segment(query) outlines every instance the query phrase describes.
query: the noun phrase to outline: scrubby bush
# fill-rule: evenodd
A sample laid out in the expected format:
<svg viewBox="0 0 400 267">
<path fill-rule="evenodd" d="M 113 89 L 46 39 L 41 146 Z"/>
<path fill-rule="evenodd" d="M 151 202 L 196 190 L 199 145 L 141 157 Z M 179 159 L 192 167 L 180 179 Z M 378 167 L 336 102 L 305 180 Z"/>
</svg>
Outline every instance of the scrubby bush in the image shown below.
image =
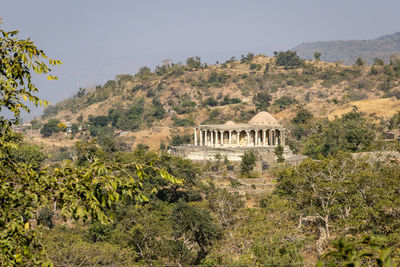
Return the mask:
<svg viewBox="0 0 400 267">
<path fill-rule="evenodd" d="M 224 96 L 222 101 L 220 103 L 221 106 L 233 104 L 236 104 L 241 103 L 241 100 L 237 98 L 231 98 L 227 95 L 225 96 Z"/>
<path fill-rule="evenodd" d="M 191 142 L 191 136 L 188 134 L 184 134 L 186 135 L 173 135 L 171 138 L 170 145 L 173 146 L 179 146 L 185 144 L 190 144 Z"/>
<path fill-rule="evenodd" d="M 177 116 L 173 116 L 172 119 L 174 121 L 173 126 L 194 126 L 195 124 L 194 119 L 192 117 L 184 118 L 178 118 Z"/>
<path fill-rule="evenodd" d="M 210 97 L 206 99 L 203 103 L 204 106 L 216 106 L 218 105 L 218 101 L 213 98 L 214 97 Z"/>
<path fill-rule="evenodd" d="M 261 70 L 262 66 L 263 65 L 253 63 L 251 64 L 250 65 L 250 70 L 255 70 L 256 71 Z"/>
<path fill-rule="evenodd" d="M 254 54 L 249 52 L 245 57 L 245 55 L 241 55 L 241 63 L 250 63 L 254 58 Z"/>
<path fill-rule="evenodd" d="M 288 96 L 282 96 L 282 97 L 274 101 L 274 105 L 278 107 L 280 109 L 278 110 L 283 110 L 293 105 L 298 103 L 298 102 L 295 98 Z"/>
</svg>

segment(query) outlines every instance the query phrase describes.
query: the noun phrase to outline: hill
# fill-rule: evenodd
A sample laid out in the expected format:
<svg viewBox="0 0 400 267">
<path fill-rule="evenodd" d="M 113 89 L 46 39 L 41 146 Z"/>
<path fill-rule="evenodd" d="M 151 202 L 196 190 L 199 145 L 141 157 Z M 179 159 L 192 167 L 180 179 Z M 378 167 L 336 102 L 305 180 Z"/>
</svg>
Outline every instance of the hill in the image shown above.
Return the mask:
<svg viewBox="0 0 400 267">
<path fill-rule="evenodd" d="M 376 57 L 383 59 L 385 62 L 389 62 L 391 55 L 400 53 L 400 32 L 395 32 L 397 33 L 382 36 L 378 38 L 370 40 L 345 40 L 323 41 L 302 44 L 293 48 L 293 50 L 297 52 L 300 57 L 307 59 L 313 59 L 314 52 L 318 51 L 322 54 L 321 59 L 325 61 L 332 62 L 340 61 L 347 65 L 354 64 L 357 58 L 362 57 L 368 64 L 372 64 Z"/>
<path fill-rule="evenodd" d="M 260 110 L 267 110 L 284 123 L 288 123 L 299 107 L 304 107 L 316 117 L 325 117 L 329 115 L 339 115 L 357 105 L 360 111 L 377 119 L 389 119 L 399 108 L 400 84 L 397 78 L 400 77 L 400 61 L 396 61 L 391 64 L 368 66 L 350 66 L 318 61 L 300 60 L 294 52 L 280 52 L 276 57 L 248 54 L 240 60 L 232 59 L 217 65 L 202 64 L 199 58 L 189 58 L 185 64 L 180 63 L 157 66 L 154 72 L 145 66 L 135 75 L 125 74 L 92 89 L 80 89 L 76 95 L 53 106 L 48 107 L 39 123 L 44 124 L 50 119 L 56 119 L 62 122 L 71 122 L 77 127 L 87 129 L 90 135 L 100 137 L 124 131 L 123 135 L 135 145 L 143 143 L 157 150 L 161 144 L 167 144 L 180 134 L 192 134 L 192 126 L 203 123 L 223 123 L 230 119 L 236 122 L 246 122 Z"/>
</svg>

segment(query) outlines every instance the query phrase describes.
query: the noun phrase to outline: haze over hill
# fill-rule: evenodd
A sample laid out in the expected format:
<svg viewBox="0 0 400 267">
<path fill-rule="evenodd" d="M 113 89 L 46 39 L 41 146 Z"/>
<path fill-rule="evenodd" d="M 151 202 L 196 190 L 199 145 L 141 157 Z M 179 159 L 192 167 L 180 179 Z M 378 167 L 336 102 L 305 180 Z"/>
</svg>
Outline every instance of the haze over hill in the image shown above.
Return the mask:
<svg viewBox="0 0 400 267">
<path fill-rule="evenodd" d="M 397 33 L 385 35 L 371 40 L 343 40 L 323 41 L 307 43 L 304 43 L 293 48 L 297 52 L 300 57 L 307 59 L 313 59 L 316 51 L 321 52 L 321 60 L 331 62 L 335 62 L 340 61 L 347 65 L 355 64 L 356 59 L 360 57 L 365 60 L 368 64 L 372 64 L 375 57 L 382 58 L 385 62 L 389 62 L 391 54 L 400 54 L 400 32 L 395 32 Z"/>
</svg>

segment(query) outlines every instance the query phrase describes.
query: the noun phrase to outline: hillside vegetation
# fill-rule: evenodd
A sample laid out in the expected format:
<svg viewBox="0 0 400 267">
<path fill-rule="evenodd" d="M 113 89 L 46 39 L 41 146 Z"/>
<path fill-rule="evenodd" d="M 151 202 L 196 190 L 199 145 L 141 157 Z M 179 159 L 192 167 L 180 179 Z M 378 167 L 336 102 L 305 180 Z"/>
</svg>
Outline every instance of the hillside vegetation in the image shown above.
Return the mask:
<svg viewBox="0 0 400 267">
<path fill-rule="evenodd" d="M 284 123 L 289 123 L 300 106 L 309 111 L 315 117 L 338 116 L 352 110 L 354 105 L 362 112 L 376 120 L 392 117 L 400 107 L 400 86 L 398 78 L 400 74 L 400 60 L 393 60 L 389 65 L 378 59 L 373 66 L 365 66 L 361 64 L 349 66 L 319 61 L 301 60 L 294 51 L 279 52 L 273 57 L 249 54 L 238 60 L 233 58 L 221 64 L 209 65 L 202 63 L 199 58 L 188 58 L 185 64 L 180 63 L 157 66 L 154 71 L 144 66 L 134 75 L 120 75 L 101 86 L 91 89 L 80 89 L 74 97 L 48 107 L 45 111 L 41 121 L 35 123 L 44 123 L 56 119 L 53 123 L 71 121 L 76 129 L 80 127 L 87 129 L 91 136 L 103 137 L 112 134 L 116 131 L 127 131 L 125 136 L 133 138 L 133 145 L 144 143 L 157 150 L 160 145 L 170 143 L 172 136 L 182 133 L 192 133 L 191 126 L 202 123 L 223 123 L 230 119 L 238 123 L 247 121 L 259 111 L 266 109 Z"/>
<path fill-rule="evenodd" d="M 322 60 L 330 62 L 341 62 L 348 65 L 354 64 L 358 58 L 362 58 L 369 64 L 373 64 L 375 58 L 377 57 L 382 59 L 386 62 L 390 62 L 390 57 L 394 54 L 400 54 L 400 33 L 396 31 L 396 33 L 379 37 L 371 40 L 345 40 L 323 41 L 307 43 L 302 44 L 293 48 L 302 58 L 309 59 L 313 59 L 316 51 L 320 52 Z"/>
<path fill-rule="evenodd" d="M 89 93 L 82 89 L 72 98 L 45 110 L 45 121 L 33 121 L 30 130 L 40 130 L 43 140 L 54 138 L 64 145 L 70 136 L 71 147 L 53 146 L 49 141 L 47 149 L 59 149 L 57 155 L 29 142 L 29 136 L 16 133 L 21 109 L 28 109 L 22 102 L 43 103 L 35 94 L 38 90 L 31 82 L 31 72 L 48 74 L 48 65 L 60 64 L 57 60 L 50 59 L 29 40 L 20 40 L 13 36 L 18 33 L 0 30 L 3 56 L 0 66 L 0 91 L 5 97 L 0 107 L 15 112 L 12 121 L 1 116 L 0 165 L 2 215 L 0 219 L 0 266 L 130 266 L 154 265 L 183 266 L 196 265 L 219 266 L 267 265 L 366 266 L 398 266 L 400 255 L 400 194 L 399 142 L 384 140 L 378 135 L 385 129 L 398 129 L 400 125 L 400 112 L 385 118 L 390 113 L 365 114 L 355 107 L 346 112 L 345 106 L 358 99 L 376 100 L 381 104 L 381 97 L 397 96 L 398 61 L 387 65 L 378 63 L 372 68 L 360 66 L 346 67 L 318 62 L 304 62 L 292 51 L 276 53 L 275 58 L 247 55 L 239 61 L 231 60 L 222 65 L 208 67 L 197 58 L 189 58 L 186 63 L 157 67 L 155 73 L 144 67 L 135 76 L 122 75 Z M 228 159 L 216 156 L 214 161 L 197 163 L 167 154 L 164 147 L 151 152 L 145 142 L 133 149 L 115 137 L 115 131 L 129 131 L 135 138 L 138 132 L 148 132 L 151 140 L 162 129 L 170 127 L 186 127 L 194 124 L 223 122 L 229 118 L 238 122 L 246 121 L 259 110 L 269 110 L 281 117 L 291 130 L 289 141 L 291 147 L 311 157 L 296 166 L 289 166 L 282 157 L 282 146 L 274 150 L 278 160 L 264 173 L 258 173 L 253 152 L 244 153 L 239 169 L 233 169 Z M 172 145 L 190 141 L 190 135 L 173 135 L 170 140 Z M 345 113 L 328 120 L 326 111 L 337 106 Z M 218 177 L 230 182 L 230 187 L 218 187 Z M 251 190 L 242 194 L 234 189 L 251 184 Z M 260 181 L 269 179 L 270 187 Z M 262 194 L 256 198 L 255 190 Z"/>
</svg>

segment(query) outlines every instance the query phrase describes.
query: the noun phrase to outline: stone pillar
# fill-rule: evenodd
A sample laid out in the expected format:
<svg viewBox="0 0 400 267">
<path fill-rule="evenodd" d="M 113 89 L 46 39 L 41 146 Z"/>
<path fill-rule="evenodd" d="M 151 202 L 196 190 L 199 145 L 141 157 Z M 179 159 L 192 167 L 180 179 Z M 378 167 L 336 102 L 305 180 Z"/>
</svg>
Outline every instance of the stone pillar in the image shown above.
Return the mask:
<svg viewBox="0 0 400 267">
<path fill-rule="evenodd" d="M 249 147 L 250 141 L 250 134 L 248 130 L 246 130 L 247 138 L 247 147 Z"/>
<path fill-rule="evenodd" d="M 236 140 L 237 138 L 236 143 L 237 147 L 241 146 L 240 145 L 240 131 L 236 131 Z"/>
<path fill-rule="evenodd" d="M 257 146 L 258 146 L 259 142 L 258 137 L 258 130 L 255 130 L 255 140 L 254 145 Z"/>
<path fill-rule="evenodd" d="M 269 136 L 269 142 L 270 146 L 273 146 L 273 129 L 270 129 L 269 133 L 270 131 Z"/>
<path fill-rule="evenodd" d="M 194 128 L 194 145 L 197 146 L 198 145 L 197 142 L 197 130 L 198 129 Z"/>
<path fill-rule="evenodd" d="M 280 145 L 280 138 L 281 132 L 279 129 L 279 135 L 277 130 L 276 132 L 276 146 Z"/>
<path fill-rule="evenodd" d="M 271 132 L 272 138 L 272 143 L 271 141 L 272 146 L 275 146 L 276 144 L 275 140 L 276 142 L 276 129 L 273 129 L 272 134 Z"/>
<path fill-rule="evenodd" d="M 229 145 L 233 144 L 232 143 L 231 140 L 232 142 L 232 131 L 229 131 Z"/>
<path fill-rule="evenodd" d="M 210 146 L 213 147 L 214 145 L 213 131 L 210 130 Z"/>
<path fill-rule="evenodd" d="M 266 146 L 266 130 L 262 130 L 262 140 L 263 146 Z"/>
</svg>

